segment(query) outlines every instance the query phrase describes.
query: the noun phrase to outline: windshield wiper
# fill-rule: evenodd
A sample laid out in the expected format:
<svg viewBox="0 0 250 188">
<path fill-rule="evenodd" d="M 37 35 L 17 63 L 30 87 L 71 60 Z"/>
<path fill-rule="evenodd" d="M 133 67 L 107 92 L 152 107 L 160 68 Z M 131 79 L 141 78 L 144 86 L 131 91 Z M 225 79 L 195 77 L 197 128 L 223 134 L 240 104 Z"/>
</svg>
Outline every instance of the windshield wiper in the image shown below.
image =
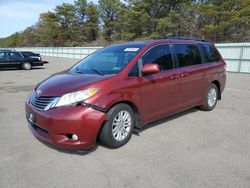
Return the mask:
<svg viewBox="0 0 250 188">
<path fill-rule="evenodd" d="M 91 68 L 92 71 L 94 71 L 100 75 L 103 76 L 104 74 L 100 71 L 94 68 Z"/>
</svg>

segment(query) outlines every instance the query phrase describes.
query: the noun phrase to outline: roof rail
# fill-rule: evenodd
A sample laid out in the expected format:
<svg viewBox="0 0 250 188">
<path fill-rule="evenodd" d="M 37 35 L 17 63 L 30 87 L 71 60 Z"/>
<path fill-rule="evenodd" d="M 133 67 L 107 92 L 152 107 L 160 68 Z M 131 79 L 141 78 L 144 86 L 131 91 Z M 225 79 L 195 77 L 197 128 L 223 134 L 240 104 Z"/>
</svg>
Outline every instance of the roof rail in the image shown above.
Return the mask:
<svg viewBox="0 0 250 188">
<path fill-rule="evenodd" d="M 174 37 L 170 37 L 167 39 L 181 40 L 191 40 L 198 41 L 207 42 L 207 41 L 202 39 L 190 37 L 176 36 L 172 36 Z"/>
</svg>

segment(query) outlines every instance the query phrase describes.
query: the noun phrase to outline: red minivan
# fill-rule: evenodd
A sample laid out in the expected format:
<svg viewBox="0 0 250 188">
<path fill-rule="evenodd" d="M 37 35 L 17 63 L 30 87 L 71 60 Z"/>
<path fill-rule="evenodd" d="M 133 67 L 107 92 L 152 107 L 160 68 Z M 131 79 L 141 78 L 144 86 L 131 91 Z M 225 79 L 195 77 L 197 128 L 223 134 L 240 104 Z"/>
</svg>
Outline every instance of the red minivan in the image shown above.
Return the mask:
<svg viewBox="0 0 250 188">
<path fill-rule="evenodd" d="M 60 148 L 81 149 L 93 147 L 98 139 L 105 145 L 112 148 L 117 148 L 127 143 L 133 131 L 140 131 L 148 123 L 199 105 L 205 111 L 213 110 L 225 87 L 226 76 L 225 71 L 226 64 L 213 44 L 201 40 L 176 37 L 170 39 L 132 42 L 112 45 L 99 50 L 85 58 L 68 70 L 55 74 L 38 84 L 27 100 L 25 108 L 30 130 L 40 140 Z"/>
</svg>

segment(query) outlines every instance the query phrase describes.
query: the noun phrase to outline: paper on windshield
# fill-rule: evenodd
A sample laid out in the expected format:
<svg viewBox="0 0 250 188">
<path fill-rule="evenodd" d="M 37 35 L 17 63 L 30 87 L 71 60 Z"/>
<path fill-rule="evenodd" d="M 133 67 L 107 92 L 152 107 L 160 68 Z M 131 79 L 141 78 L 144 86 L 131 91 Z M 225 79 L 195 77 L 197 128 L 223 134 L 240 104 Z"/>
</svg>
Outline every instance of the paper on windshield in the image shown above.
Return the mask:
<svg viewBox="0 0 250 188">
<path fill-rule="evenodd" d="M 123 50 L 126 52 L 135 52 L 139 50 L 139 48 L 127 48 Z"/>
</svg>

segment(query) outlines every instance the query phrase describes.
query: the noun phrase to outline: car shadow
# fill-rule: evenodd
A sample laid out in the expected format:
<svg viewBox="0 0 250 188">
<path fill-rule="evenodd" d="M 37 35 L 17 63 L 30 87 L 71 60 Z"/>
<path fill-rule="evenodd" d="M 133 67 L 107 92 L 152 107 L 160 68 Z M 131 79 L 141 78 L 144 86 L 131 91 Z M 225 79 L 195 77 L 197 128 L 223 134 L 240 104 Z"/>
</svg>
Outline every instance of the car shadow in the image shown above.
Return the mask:
<svg viewBox="0 0 250 188">
<path fill-rule="evenodd" d="M 34 67 L 30 70 L 32 71 L 33 70 L 38 70 L 45 69 L 45 67 Z"/>
<path fill-rule="evenodd" d="M 148 129 L 153 127 L 158 126 L 161 124 L 166 123 L 170 121 L 174 120 L 182 116 L 184 116 L 191 113 L 196 113 L 194 112 L 200 111 L 199 107 L 195 107 L 190 109 L 189 109 L 178 113 L 173 115 L 171 115 L 167 117 L 162 118 L 158 120 L 157 120 L 145 125 L 142 130 L 141 132 L 142 132 Z"/>
<path fill-rule="evenodd" d="M 89 149 L 82 149 L 78 150 L 70 149 L 64 149 L 58 148 L 52 145 L 42 141 L 41 140 L 37 139 L 39 142 L 50 148 L 59 152 L 67 154 L 82 155 L 86 155 L 90 153 L 95 151 L 99 146 L 99 145 L 97 142 L 95 146 Z"/>
<path fill-rule="evenodd" d="M 25 70 L 16 68 L 0 68 L 0 71 L 27 71 Z M 32 67 L 32 69 L 30 70 L 26 70 L 28 71 L 38 70 L 45 69 L 45 67 Z"/>
</svg>

